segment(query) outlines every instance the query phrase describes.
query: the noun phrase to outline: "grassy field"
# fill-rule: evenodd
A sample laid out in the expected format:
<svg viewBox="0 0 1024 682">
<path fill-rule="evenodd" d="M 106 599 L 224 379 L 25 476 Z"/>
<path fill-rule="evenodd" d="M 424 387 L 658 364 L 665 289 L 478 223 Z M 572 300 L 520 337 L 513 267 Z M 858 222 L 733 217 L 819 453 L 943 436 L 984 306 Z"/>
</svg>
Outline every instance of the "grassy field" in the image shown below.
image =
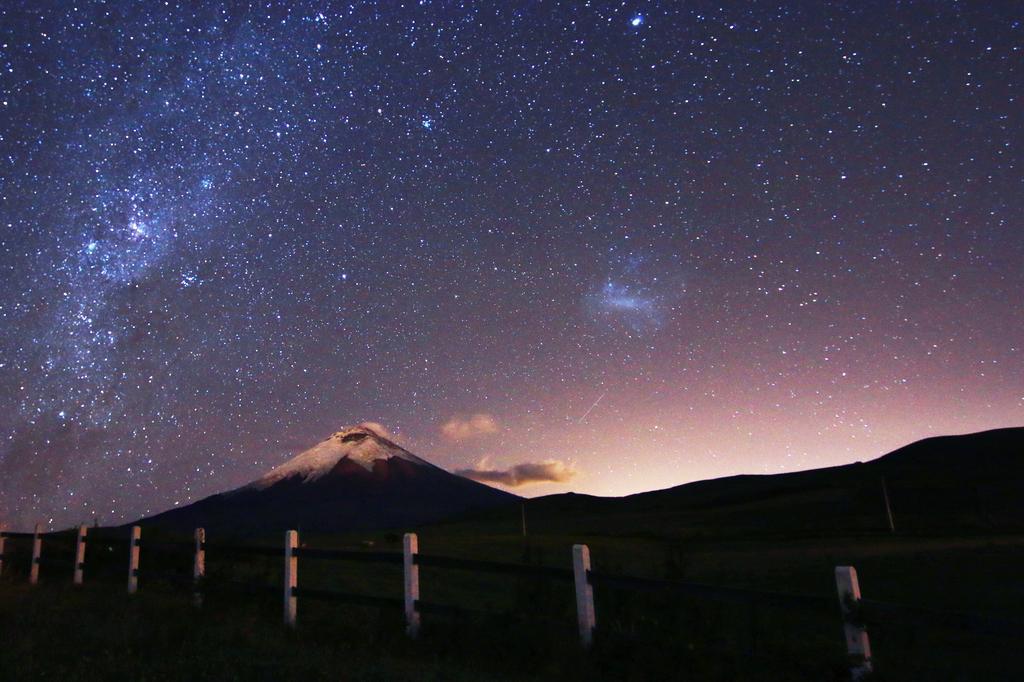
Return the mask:
<svg viewBox="0 0 1024 682">
<path fill-rule="evenodd" d="M 293 632 L 281 626 L 281 559 L 266 557 L 229 557 L 217 553 L 217 538 L 208 538 L 209 593 L 202 609 L 192 607 L 187 589 L 156 577 L 157 567 L 187 578 L 192 561 L 188 550 L 163 555 L 145 547 L 147 541 L 175 539 L 145 532 L 139 595 L 125 595 L 126 547 L 91 543 L 84 590 L 71 588 L 70 538 L 46 541 L 40 586 L 27 587 L 27 541 L 10 542 L 0 594 L 0 678 L 82 680 L 253 679 L 475 679 L 844 679 L 846 665 L 838 607 L 832 603 L 812 610 L 727 603 L 606 589 L 596 593 L 599 630 L 594 650 L 584 654 L 576 643 L 572 583 L 555 579 L 521 578 L 423 567 L 421 576 L 424 601 L 467 607 L 485 614 L 425 615 L 421 639 L 411 642 L 404 636 L 401 608 L 359 607 L 299 599 L 299 627 Z M 419 529 L 421 553 L 568 567 L 573 542 L 590 544 L 595 570 L 834 598 L 833 567 L 842 563 L 857 566 L 865 598 L 946 610 L 1016 616 L 1024 602 L 1024 583 L 1018 577 L 1024 554 L 1022 535 L 894 536 L 867 533 L 841 538 L 682 538 L 536 532 L 524 541 L 511 518 L 490 518 Z M 870 627 L 879 679 L 973 680 L 1018 677 L 1024 668 L 1013 656 L 1015 638 L 943 629 L 882 623 Z M 302 559 L 299 585 L 397 598 L 401 596 L 401 566 Z M 301 537 L 308 546 L 400 550 L 397 534 L 363 534 L 357 536 Z M 240 594 L 217 588 L 232 580 L 266 584 L 275 590 L 265 594 Z"/>
</svg>

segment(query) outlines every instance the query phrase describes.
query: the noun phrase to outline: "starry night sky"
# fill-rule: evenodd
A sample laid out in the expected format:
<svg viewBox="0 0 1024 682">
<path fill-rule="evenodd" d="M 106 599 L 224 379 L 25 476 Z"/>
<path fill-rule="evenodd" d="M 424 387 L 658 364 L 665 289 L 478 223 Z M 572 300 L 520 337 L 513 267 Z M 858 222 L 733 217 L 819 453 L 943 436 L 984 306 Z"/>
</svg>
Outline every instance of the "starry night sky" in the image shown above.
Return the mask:
<svg viewBox="0 0 1024 682">
<path fill-rule="evenodd" d="M 1024 102 L 1024 25 L 1014 3 L 891 2 L 805 3 L 508 3 L 80 3 L 5 1 L 0 10 L 0 518 L 13 526 L 123 521 L 245 483 L 341 427 L 365 420 L 381 422 L 409 449 L 446 468 L 504 469 L 545 459 L 563 481 L 516 489 L 530 495 L 565 490 L 619 495 L 732 473 L 778 472 L 868 459 L 921 436 L 1024 424 Z"/>
</svg>

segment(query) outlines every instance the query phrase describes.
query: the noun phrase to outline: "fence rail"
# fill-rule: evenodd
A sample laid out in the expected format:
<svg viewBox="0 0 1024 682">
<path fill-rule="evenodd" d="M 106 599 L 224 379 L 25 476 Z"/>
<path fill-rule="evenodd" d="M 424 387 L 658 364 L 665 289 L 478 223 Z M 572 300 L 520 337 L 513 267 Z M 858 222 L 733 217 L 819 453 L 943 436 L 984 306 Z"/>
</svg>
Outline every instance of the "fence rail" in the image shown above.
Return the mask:
<svg viewBox="0 0 1024 682">
<path fill-rule="evenodd" d="M 314 588 L 296 587 L 291 591 L 296 597 L 311 598 L 317 600 L 364 606 L 389 607 L 399 608 L 403 606 L 404 599 L 396 597 L 386 597 Z"/>
<path fill-rule="evenodd" d="M 812 608 L 835 607 L 835 598 L 813 595 L 785 593 L 664 580 L 600 573 L 588 570 L 588 578 L 591 584 L 597 587 L 672 594 L 733 603 L 749 603 L 772 604 L 793 607 Z"/>
<path fill-rule="evenodd" d="M 4 538 L 9 539 L 32 539 L 36 536 L 34 533 L 20 532 L 8 532 L 6 531 L 2 533 Z"/>
<path fill-rule="evenodd" d="M 420 566 L 493 573 L 509 575 L 520 575 L 569 580 L 573 580 L 573 571 L 569 569 L 563 569 L 555 567 L 534 566 L 523 564 L 511 564 L 489 561 L 416 554 L 413 562 Z"/>
<path fill-rule="evenodd" d="M 402 552 L 364 551 L 300 546 L 297 531 L 289 531 L 280 547 L 207 543 L 205 529 L 196 529 L 193 542 L 143 541 L 140 526 L 132 527 L 128 537 L 92 532 L 84 525 L 74 534 L 44 533 L 39 525 L 34 533 L 0 532 L 0 575 L 11 557 L 6 541 L 32 540 L 29 584 L 37 584 L 40 567 L 64 564 L 73 569 L 73 584 L 83 584 L 87 546 L 129 547 L 128 592 L 135 593 L 139 588 L 141 551 L 169 554 L 190 551 L 194 560 L 192 578 L 155 567 L 146 569 L 146 575 L 176 585 L 191 586 L 197 607 L 210 588 L 253 594 L 280 594 L 278 586 L 231 580 L 206 581 L 206 552 L 219 556 L 263 556 L 284 560 L 284 620 L 289 627 L 296 624 L 298 598 L 383 608 L 404 608 L 408 634 L 416 637 L 422 614 L 437 615 L 483 614 L 487 611 L 420 600 L 420 567 L 551 579 L 574 583 L 580 642 L 585 647 L 590 647 L 597 624 L 593 590 L 625 590 L 657 593 L 726 602 L 817 609 L 837 606 L 834 598 L 628 576 L 593 571 L 587 545 L 574 545 L 572 569 L 420 554 L 416 534 L 405 534 Z M 1024 620 L 947 611 L 862 599 L 856 569 L 839 565 L 834 572 L 852 679 L 859 679 L 874 668 L 866 626 L 870 624 L 935 625 L 989 634 L 1008 635 L 1024 634 Z M 378 596 L 298 586 L 299 559 L 403 565 L 404 596 Z M 69 540 L 43 554 L 43 540 Z"/>
<path fill-rule="evenodd" d="M 302 558 L 307 558 L 364 562 L 376 562 L 401 564 L 403 560 L 403 554 L 399 552 L 365 552 L 353 550 L 310 548 L 300 546 L 293 551 L 293 555 Z M 278 549 L 277 554 L 282 553 Z"/>
<path fill-rule="evenodd" d="M 246 556 L 258 556 L 279 557 L 283 556 L 282 549 L 264 546 L 244 546 L 228 544 L 224 545 L 205 543 L 205 550 L 225 555 Z"/>
<path fill-rule="evenodd" d="M 893 624 L 917 626 L 922 625 L 939 625 L 945 628 L 968 631 L 980 634 L 1007 635 L 1024 634 L 1024 619 L 938 610 L 922 607 L 862 599 L 860 603 L 859 619 L 866 624 L 883 625 Z"/>
</svg>

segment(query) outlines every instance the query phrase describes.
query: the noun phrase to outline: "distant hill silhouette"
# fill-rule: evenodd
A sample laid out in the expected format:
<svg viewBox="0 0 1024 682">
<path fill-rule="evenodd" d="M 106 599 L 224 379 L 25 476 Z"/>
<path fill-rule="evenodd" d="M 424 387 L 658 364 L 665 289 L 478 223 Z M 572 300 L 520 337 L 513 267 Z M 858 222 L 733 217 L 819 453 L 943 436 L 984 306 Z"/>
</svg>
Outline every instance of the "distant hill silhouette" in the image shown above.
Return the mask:
<svg viewBox="0 0 1024 682">
<path fill-rule="evenodd" d="M 870 462 L 775 475 L 742 475 L 696 482 L 615 499 L 568 493 L 527 500 L 530 525 L 537 532 L 698 538 L 704 536 L 818 536 L 838 533 L 889 532 L 882 483 L 884 477 L 898 533 L 993 532 L 1024 530 L 1024 428 L 1009 428 L 972 434 L 929 438 L 906 446 Z M 479 515 L 477 522 L 497 522 L 506 511 L 497 510 Z"/>
</svg>

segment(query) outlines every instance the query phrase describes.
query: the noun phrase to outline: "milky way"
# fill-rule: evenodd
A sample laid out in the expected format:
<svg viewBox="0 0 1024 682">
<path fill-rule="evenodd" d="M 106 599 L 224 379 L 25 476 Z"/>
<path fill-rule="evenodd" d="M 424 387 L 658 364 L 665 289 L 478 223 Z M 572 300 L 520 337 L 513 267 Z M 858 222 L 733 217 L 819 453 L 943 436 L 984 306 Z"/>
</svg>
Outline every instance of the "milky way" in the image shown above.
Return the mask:
<svg viewBox="0 0 1024 682">
<path fill-rule="evenodd" d="M 782 471 L 865 459 L 917 437 L 1024 423 L 1024 175 L 1021 164 L 1024 27 L 1010 5 L 869 2 L 717 5 L 702 3 L 307 3 L 213 4 L 17 2 L 0 7 L 0 519 L 14 526 L 126 520 L 244 483 L 347 424 L 381 421 L 410 449 L 452 470 L 483 461 L 509 471 L 522 462 L 557 461 L 576 478 L 526 489 L 620 494 L 731 473 Z M 454 440 L 445 425 L 489 423 Z"/>
</svg>

